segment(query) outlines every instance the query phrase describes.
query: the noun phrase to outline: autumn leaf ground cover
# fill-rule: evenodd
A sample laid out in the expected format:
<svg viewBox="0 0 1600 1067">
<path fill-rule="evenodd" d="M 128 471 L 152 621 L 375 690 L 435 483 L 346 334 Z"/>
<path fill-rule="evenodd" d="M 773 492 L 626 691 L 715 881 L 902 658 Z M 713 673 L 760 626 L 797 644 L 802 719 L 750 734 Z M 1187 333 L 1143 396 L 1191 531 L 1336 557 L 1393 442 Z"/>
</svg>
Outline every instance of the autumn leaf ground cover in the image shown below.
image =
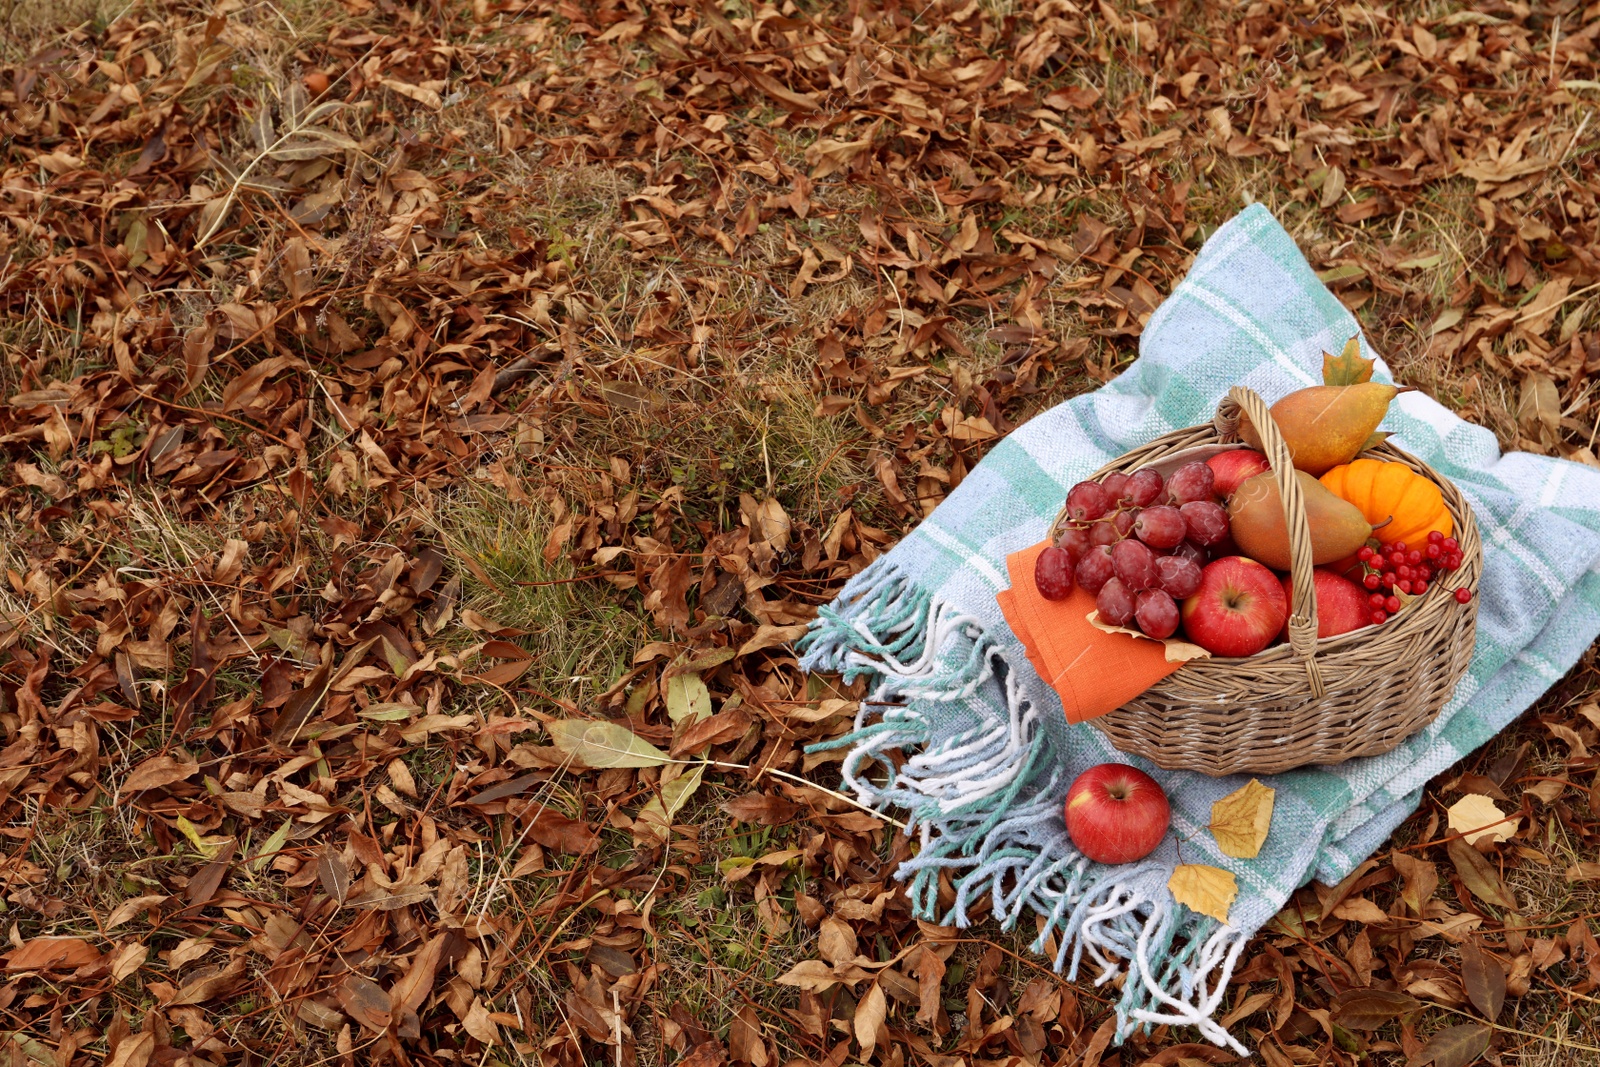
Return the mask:
<svg viewBox="0 0 1600 1067">
<path fill-rule="evenodd" d="M 327 1063 L 1186 1064 L 1233 1060 L 1165 1028 L 1113 1050 L 1105 992 L 1063 981 L 992 921 L 961 931 L 914 922 L 892 876 L 911 844 L 828 788 L 834 768 L 804 746 L 845 731 L 859 692 L 799 673 L 785 645 L 838 587 L 938 503 L 999 437 L 1035 412 L 1111 378 L 1134 357 L 1141 325 L 1214 227 L 1252 200 L 1273 208 L 1398 373 L 1514 446 L 1595 465 L 1600 264 L 1596 257 L 1600 4 L 1202 4 L 1003 0 L 765 5 L 577 0 L 159 2 L 6 0 L 0 60 L 0 558 L 0 789 L 5 936 L 0 1035 L 12 1064 Z M 1592 651 L 1512 731 L 1432 785 L 1414 819 L 1340 887 L 1307 887 L 1241 962 L 1225 1018 L 1266 1063 L 1572 1064 L 1599 1060 L 1600 686 Z M 1464 795 L 1487 796 L 1518 821 L 1509 841 L 1467 846 L 1444 812 Z"/>
</svg>

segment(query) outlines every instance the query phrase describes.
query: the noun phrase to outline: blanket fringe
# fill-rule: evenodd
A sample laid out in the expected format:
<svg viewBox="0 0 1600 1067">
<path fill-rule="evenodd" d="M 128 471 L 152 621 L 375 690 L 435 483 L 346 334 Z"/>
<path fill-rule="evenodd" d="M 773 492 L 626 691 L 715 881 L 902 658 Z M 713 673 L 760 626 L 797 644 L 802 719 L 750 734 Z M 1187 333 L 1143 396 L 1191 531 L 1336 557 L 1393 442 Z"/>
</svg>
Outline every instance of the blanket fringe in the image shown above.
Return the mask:
<svg viewBox="0 0 1600 1067">
<path fill-rule="evenodd" d="M 1241 932 L 1176 906 L 1165 887 L 1166 868 L 1159 863 L 1105 869 L 1076 852 L 1059 816 L 1066 775 L 1021 680 L 979 621 L 930 596 L 884 559 L 852 578 L 832 607 L 824 609 L 800 644 L 802 668 L 872 682 L 850 733 L 809 750 L 850 749 L 841 768 L 845 785 L 876 810 L 900 809 L 908 813 L 907 832 L 919 835 L 920 851 L 898 868 L 918 918 L 966 928 L 971 907 L 987 894 L 1003 929 L 1012 930 L 1028 911 L 1043 918 L 1032 950 L 1042 953 L 1056 936 L 1055 970 L 1075 979 L 1086 956 L 1098 970 L 1097 987 L 1127 971 L 1118 1008 L 1117 1042 L 1154 1025 L 1191 1025 L 1213 1043 L 1247 1055 L 1245 1048 L 1212 1019 L 1247 939 Z M 937 736 L 918 704 L 966 701 L 978 724 L 957 736 Z M 970 699 L 991 683 L 1003 696 L 1004 718 L 997 716 L 994 699 Z M 940 875 L 955 888 L 954 904 L 939 914 Z M 888 757 L 892 749 L 905 757 L 897 768 Z"/>
</svg>

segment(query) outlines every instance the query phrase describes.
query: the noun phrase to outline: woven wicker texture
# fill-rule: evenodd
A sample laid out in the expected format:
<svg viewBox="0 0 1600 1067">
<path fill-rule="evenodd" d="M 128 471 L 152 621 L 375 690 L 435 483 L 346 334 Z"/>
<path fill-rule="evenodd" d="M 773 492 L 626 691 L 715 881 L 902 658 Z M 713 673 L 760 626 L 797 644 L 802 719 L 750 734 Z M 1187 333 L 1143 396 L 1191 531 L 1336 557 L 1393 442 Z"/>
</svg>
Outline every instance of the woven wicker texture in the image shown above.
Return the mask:
<svg viewBox="0 0 1600 1067">
<path fill-rule="evenodd" d="M 1212 657 L 1191 661 L 1126 705 L 1092 722 L 1119 750 L 1147 758 L 1159 767 L 1218 776 L 1236 773 L 1266 774 L 1387 752 L 1435 718 L 1467 668 L 1474 646 L 1482 547 L 1470 508 L 1456 488 L 1424 463 L 1386 442 L 1362 455 L 1404 463 L 1439 486 L 1454 522 L 1463 564 L 1388 622 L 1319 641 L 1309 535 L 1302 496 L 1286 447 L 1261 398 L 1237 385 L 1220 405 L 1214 424 L 1173 432 L 1123 456 L 1092 476 L 1097 479 L 1115 470 L 1132 471 L 1199 446 L 1235 443 L 1241 408 L 1257 429 L 1280 489 L 1289 530 L 1294 594 L 1289 623 L 1290 641 L 1245 658 Z M 1455 587 L 1472 589 L 1473 599 L 1464 606 L 1453 598 Z M 1064 508 L 1052 530 L 1066 521 Z"/>
</svg>

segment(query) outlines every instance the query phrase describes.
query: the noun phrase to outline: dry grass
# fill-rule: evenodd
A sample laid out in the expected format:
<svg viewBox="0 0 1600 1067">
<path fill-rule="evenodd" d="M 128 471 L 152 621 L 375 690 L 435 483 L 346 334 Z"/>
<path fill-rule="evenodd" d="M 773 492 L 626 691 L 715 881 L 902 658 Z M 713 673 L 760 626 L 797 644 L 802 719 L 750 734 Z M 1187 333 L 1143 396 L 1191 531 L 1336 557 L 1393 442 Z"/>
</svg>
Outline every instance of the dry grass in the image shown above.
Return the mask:
<svg viewBox="0 0 1600 1067">
<path fill-rule="evenodd" d="M 0 62 L 11 62 L 29 57 L 46 48 L 59 45 L 63 39 L 62 27 L 67 26 L 90 32 L 98 31 L 135 7 L 129 0 L 0 0 L 0 58 Z"/>
<path fill-rule="evenodd" d="M 610 688 L 629 668 L 633 652 L 647 639 L 649 627 L 628 600 L 596 582 L 579 580 L 563 554 L 547 563 L 543 551 L 555 524 L 547 507 L 512 501 L 492 486 L 468 481 L 452 498 L 440 502 L 431 518 L 433 533 L 450 553 L 470 563 L 460 602 L 500 624 L 525 631 L 518 641 L 534 654 L 533 667 L 523 680 L 535 691 L 568 707 L 585 707 L 589 698 Z M 472 635 L 456 629 L 461 641 Z"/>
</svg>

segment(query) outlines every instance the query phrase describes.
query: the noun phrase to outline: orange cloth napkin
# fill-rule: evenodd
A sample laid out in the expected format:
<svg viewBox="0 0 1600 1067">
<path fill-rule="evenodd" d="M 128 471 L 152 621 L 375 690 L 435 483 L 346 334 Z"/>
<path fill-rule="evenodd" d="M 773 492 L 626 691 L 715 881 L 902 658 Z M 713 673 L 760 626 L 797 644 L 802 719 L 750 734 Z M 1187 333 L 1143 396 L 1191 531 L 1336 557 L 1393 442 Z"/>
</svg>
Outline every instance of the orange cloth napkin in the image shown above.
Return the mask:
<svg viewBox="0 0 1600 1067">
<path fill-rule="evenodd" d="M 1095 607 L 1095 598 L 1079 587 L 1064 601 L 1049 601 L 1039 594 L 1033 578 L 1037 556 L 1049 545 L 1042 542 L 1006 557 L 1012 587 L 996 595 L 1007 622 L 1022 643 L 1037 673 L 1059 694 L 1069 723 L 1086 721 L 1116 709 L 1183 665 L 1179 662 L 1167 662 L 1162 643 L 1098 630 L 1086 620 Z"/>
</svg>

